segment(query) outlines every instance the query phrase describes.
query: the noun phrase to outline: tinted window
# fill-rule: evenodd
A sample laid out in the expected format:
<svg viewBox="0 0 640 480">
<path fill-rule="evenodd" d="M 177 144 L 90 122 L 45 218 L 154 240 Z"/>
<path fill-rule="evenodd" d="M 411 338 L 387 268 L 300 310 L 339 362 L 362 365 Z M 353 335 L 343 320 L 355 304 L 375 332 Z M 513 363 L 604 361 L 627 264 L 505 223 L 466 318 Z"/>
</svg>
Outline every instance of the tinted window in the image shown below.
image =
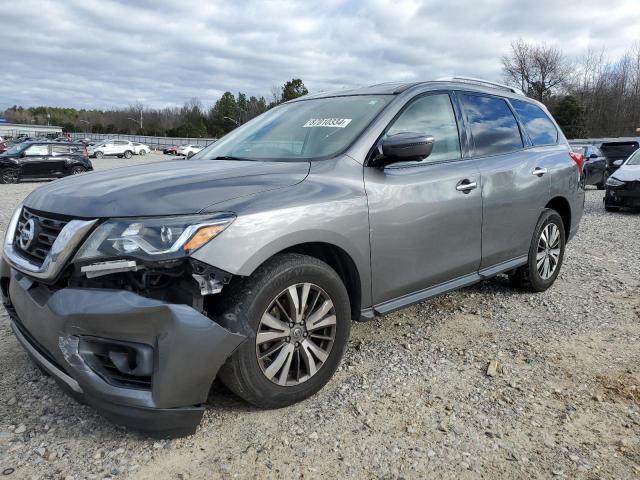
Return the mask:
<svg viewBox="0 0 640 480">
<path fill-rule="evenodd" d="M 476 156 L 496 155 L 511 152 L 523 148 L 523 144 L 517 122 L 504 99 L 484 96 L 461 94 L 461 99 L 473 137 Z"/>
<path fill-rule="evenodd" d="M 42 156 L 47 155 L 49 154 L 48 149 L 48 145 L 32 145 L 26 150 L 25 155 L 30 156 Z"/>
<path fill-rule="evenodd" d="M 556 127 L 541 108 L 529 102 L 518 100 L 511 100 L 511 103 L 523 124 L 525 130 L 529 136 L 534 146 L 554 144 L 557 142 L 558 134 Z"/>
<path fill-rule="evenodd" d="M 405 132 L 419 133 L 433 136 L 435 141 L 432 152 L 424 161 L 430 162 L 461 158 L 457 124 L 449 95 L 445 94 L 437 94 L 419 98 L 409 105 L 394 122 L 387 132 L 387 136 Z"/>
<path fill-rule="evenodd" d="M 633 153 L 637 150 L 639 145 L 638 142 L 632 141 L 626 142 L 616 142 L 602 143 L 601 150 L 606 158 L 612 161 L 619 159 L 626 159 Z"/>
</svg>

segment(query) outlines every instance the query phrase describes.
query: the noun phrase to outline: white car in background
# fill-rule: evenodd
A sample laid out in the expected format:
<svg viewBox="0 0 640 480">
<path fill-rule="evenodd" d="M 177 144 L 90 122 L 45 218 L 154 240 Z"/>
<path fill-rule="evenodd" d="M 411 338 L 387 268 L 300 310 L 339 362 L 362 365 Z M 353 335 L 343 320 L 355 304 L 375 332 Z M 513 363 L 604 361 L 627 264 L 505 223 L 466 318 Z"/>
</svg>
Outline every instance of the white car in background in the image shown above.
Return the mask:
<svg viewBox="0 0 640 480">
<path fill-rule="evenodd" d="M 177 150 L 177 155 L 182 156 L 189 158 L 204 149 L 204 147 L 203 146 L 187 144 L 188 145 L 181 145 Z"/>
<path fill-rule="evenodd" d="M 140 143 L 135 142 L 132 144 L 134 148 L 134 154 L 143 156 L 151 152 L 151 148 L 147 145 Z"/>
<path fill-rule="evenodd" d="M 88 148 L 88 152 L 89 156 L 98 159 L 108 156 L 116 156 L 120 158 L 124 157 L 128 159 L 132 157 L 135 151 L 135 148 L 132 142 L 120 140 L 106 140 L 106 141 L 93 145 Z"/>
</svg>

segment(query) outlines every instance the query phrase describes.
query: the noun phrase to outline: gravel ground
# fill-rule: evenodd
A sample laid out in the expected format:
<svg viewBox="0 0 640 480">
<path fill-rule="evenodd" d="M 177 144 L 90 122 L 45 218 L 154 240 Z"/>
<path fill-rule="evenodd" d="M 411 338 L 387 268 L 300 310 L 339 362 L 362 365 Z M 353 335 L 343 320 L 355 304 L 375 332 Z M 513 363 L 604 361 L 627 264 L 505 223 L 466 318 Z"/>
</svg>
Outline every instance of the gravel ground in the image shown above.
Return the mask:
<svg viewBox="0 0 640 480">
<path fill-rule="evenodd" d="M 319 394 L 303 403 L 279 410 L 264 411 L 248 406 L 219 385 L 214 386 L 203 422 L 195 436 L 171 441 L 147 439 L 113 426 L 90 408 L 76 404 L 32 364 L 11 333 L 5 312 L 0 316 L 0 471 L 12 478 L 111 478 L 162 479 L 303 477 L 308 478 L 640 478 L 640 470 L 640 248 L 640 213 L 604 213 L 601 192 L 589 189 L 580 234 L 569 244 L 562 272 L 553 288 L 542 294 L 524 294 L 510 288 L 506 278 L 500 277 L 423 303 L 374 322 L 354 324 L 348 355 L 334 378 Z M 14 206 L 38 184 L 1 185 L 0 227 L 2 231 Z M 97 168 L 110 168 L 141 159 L 95 161 Z"/>
</svg>

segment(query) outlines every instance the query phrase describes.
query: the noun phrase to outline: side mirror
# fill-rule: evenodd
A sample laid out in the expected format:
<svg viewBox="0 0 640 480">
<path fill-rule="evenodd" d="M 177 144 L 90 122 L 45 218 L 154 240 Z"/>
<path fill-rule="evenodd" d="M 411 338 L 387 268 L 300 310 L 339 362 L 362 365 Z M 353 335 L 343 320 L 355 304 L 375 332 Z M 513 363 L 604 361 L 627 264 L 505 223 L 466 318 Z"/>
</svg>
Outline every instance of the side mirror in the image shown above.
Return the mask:
<svg viewBox="0 0 640 480">
<path fill-rule="evenodd" d="M 383 157 L 387 160 L 382 163 L 388 164 L 398 161 L 406 161 L 419 160 L 428 156 L 432 153 L 434 142 L 435 141 L 433 136 L 410 132 L 406 132 L 389 136 L 382 141 L 382 151 Z"/>
<path fill-rule="evenodd" d="M 620 159 L 613 161 L 613 165 L 619 167 L 624 163 L 624 160 Z"/>
<path fill-rule="evenodd" d="M 591 159 L 599 158 L 597 157 L 599 156 L 595 153 L 591 153 L 589 157 Z"/>
</svg>

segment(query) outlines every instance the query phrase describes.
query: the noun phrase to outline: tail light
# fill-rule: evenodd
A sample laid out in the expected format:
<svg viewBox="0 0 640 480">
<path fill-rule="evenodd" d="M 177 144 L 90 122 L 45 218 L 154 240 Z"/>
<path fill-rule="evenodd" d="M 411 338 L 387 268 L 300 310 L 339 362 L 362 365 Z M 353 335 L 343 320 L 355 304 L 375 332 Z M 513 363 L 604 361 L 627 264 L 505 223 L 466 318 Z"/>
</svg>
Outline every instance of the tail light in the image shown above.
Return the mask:
<svg viewBox="0 0 640 480">
<path fill-rule="evenodd" d="M 569 154 L 573 161 L 575 162 L 579 172 L 581 176 L 582 175 L 584 167 L 585 159 L 584 155 L 579 153 L 573 152 L 569 152 Z"/>
</svg>

